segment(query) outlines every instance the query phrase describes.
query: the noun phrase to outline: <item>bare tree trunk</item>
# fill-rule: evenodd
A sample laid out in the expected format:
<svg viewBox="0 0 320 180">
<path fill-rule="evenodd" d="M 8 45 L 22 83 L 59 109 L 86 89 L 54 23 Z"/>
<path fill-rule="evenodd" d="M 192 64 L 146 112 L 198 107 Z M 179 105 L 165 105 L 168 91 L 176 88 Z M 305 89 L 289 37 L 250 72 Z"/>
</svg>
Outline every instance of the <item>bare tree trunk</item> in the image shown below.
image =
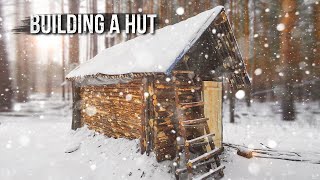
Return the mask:
<svg viewBox="0 0 320 180">
<path fill-rule="evenodd" d="M 218 5 L 220 5 L 224 6 L 226 3 L 226 1 L 224 0 L 218 0 Z"/>
<path fill-rule="evenodd" d="M 293 66 L 293 62 L 291 54 L 293 42 L 291 38 L 292 37 L 291 33 L 296 21 L 297 17 L 295 14 L 297 7 L 296 1 L 290 0 L 282 0 L 282 7 L 283 15 L 281 21 L 285 28 L 281 33 L 281 40 L 280 44 L 281 54 L 281 63 L 283 67 L 284 71 L 284 75 L 283 82 L 284 85 L 282 101 L 282 112 L 283 110 L 282 116 L 283 120 L 295 120 L 295 108 L 294 104 L 293 85 L 294 70 Z"/>
<path fill-rule="evenodd" d="M 251 93 L 255 91 L 255 76 L 254 72 L 256 68 L 256 66 L 255 62 L 257 57 L 256 49 L 255 45 L 256 47 L 256 42 L 255 38 L 253 38 L 252 45 L 253 49 L 252 47 L 252 59 L 250 67 L 251 67 Z M 253 0 L 253 7 L 254 5 L 253 10 L 254 8 L 253 15 L 253 34 L 255 34 L 257 30 L 257 29 L 256 25 L 257 27 L 256 11 L 255 12 L 256 5 L 256 1 Z M 253 98 L 252 95 L 251 98 Z"/>
<path fill-rule="evenodd" d="M 0 112 L 6 111 L 10 111 L 12 106 L 12 101 L 13 97 L 12 86 L 10 76 L 10 71 L 8 59 L 7 49 L 5 39 L 3 36 L 2 38 L 0 38 L 0 86 Z M 0 24 L 0 34 L 4 34 L 3 21 L 1 21 Z M 0 17 L 3 17 L 2 10 L 2 8 L 0 8 Z M 2 1 L 0 1 L 0 7 L 2 7 Z"/>
<path fill-rule="evenodd" d="M 247 67 L 251 67 L 249 65 L 249 55 L 250 41 L 250 37 L 249 39 L 250 34 L 249 25 L 250 27 L 249 18 L 249 0 L 244 0 L 244 46 L 243 51 L 244 49 L 244 61 L 246 65 L 247 63 Z M 246 103 L 249 108 L 251 105 L 251 88 L 249 87 L 247 88 L 246 89 Z M 250 68 L 247 68 L 248 72 L 250 72 Z"/>
<path fill-rule="evenodd" d="M 191 12 L 192 12 L 191 16 L 194 16 L 198 14 L 202 11 L 202 8 L 201 8 L 203 5 L 200 0 L 195 0 L 193 1 L 192 2 L 192 8 Z"/>
<path fill-rule="evenodd" d="M 229 106 L 230 122 L 230 123 L 234 123 L 235 121 L 235 95 L 234 90 L 232 90 L 229 86 L 229 93 L 228 91 L 229 97 L 229 101 L 230 99 Z"/>
<path fill-rule="evenodd" d="M 313 63 L 317 65 L 319 65 L 320 63 L 320 55 L 319 57 L 320 49 L 320 3 L 315 3 L 313 9 L 313 15 L 315 39 L 314 44 L 314 49 L 316 49 L 312 52 L 315 54 L 314 62 Z M 320 81 L 317 81 L 311 85 L 312 97 L 313 99 L 318 98 L 319 98 L 319 94 Z M 320 71 L 316 69 L 314 71 L 314 76 L 316 77 L 320 77 Z M 320 100 L 319 102 L 319 107 L 320 105 Z M 318 68 L 320 67 L 315 67 Z M 318 97 L 316 97 L 317 95 Z"/>
<path fill-rule="evenodd" d="M 159 23 L 160 27 L 163 27 L 167 24 L 165 23 L 168 17 L 167 15 L 168 9 L 167 10 L 168 0 L 160 0 L 159 7 Z"/>
<path fill-rule="evenodd" d="M 15 76 L 17 88 L 16 93 L 16 100 L 19 102 L 26 102 L 28 99 L 29 89 L 28 84 L 29 80 L 28 74 L 29 76 L 28 67 L 28 52 L 26 46 L 26 35 L 20 34 L 16 36 L 16 76 Z M 16 14 L 17 18 L 16 24 L 20 24 L 19 19 L 23 18 L 19 16 L 21 11 L 20 7 L 22 2 L 21 3 L 19 0 L 15 0 L 16 5 Z M 29 8 L 24 8 L 24 15 L 28 9 Z M 26 1 L 23 3 L 31 3 Z"/>
<path fill-rule="evenodd" d="M 91 58 L 97 55 L 98 51 L 98 38 L 97 34 L 92 34 L 92 54 Z M 93 13 L 97 13 L 97 0 L 92 0 L 91 12 Z"/>
<path fill-rule="evenodd" d="M 229 86 L 228 85 L 227 91 L 228 89 L 228 93 L 229 105 L 230 123 L 234 123 L 235 121 L 235 93 L 233 89 Z M 235 18 L 234 19 L 233 9 L 233 5 L 231 0 L 230 8 L 231 12 L 230 10 L 230 19 L 231 27 L 233 23 L 233 25 L 234 30 L 235 29 L 239 29 L 237 28 L 238 24 L 237 19 L 235 14 Z M 218 3 L 222 3 L 224 2 L 220 2 Z"/>
<path fill-rule="evenodd" d="M 66 86 L 67 84 L 63 82 L 67 81 L 65 79 L 65 52 L 64 36 L 61 36 L 61 47 L 62 45 L 61 49 L 62 53 L 61 51 L 62 57 L 61 56 L 62 66 L 62 72 L 61 70 L 62 76 L 62 82 L 63 84 L 61 85 L 62 91 L 61 90 L 62 95 L 62 99 L 64 102 L 65 98 L 65 94 Z M 61 0 L 61 12 L 63 15 L 64 11 L 64 0 Z"/>
<path fill-rule="evenodd" d="M 53 58 L 52 58 L 54 53 L 52 48 L 50 48 L 48 53 L 49 56 L 48 57 L 47 67 L 46 74 L 46 97 L 51 97 L 53 88 L 52 87 L 52 79 L 53 73 L 52 69 L 53 63 Z"/>
<path fill-rule="evenodd" d="M 189 8 L 190 9 L 187 3 L 189 3 L 184 0 L 178 0 L 178 6 L 184 8 L 184 12 L 185 10 L 184 14 L 179 16 L 179 21 L 180 21 L 184 20 L 189 13 L 190 12 Z M 160 14 L 159 15 L 161 18 Z M 165 8 L 164 6 L 163 8 Z"/>
<path fill-rule="evenodd" d="M 71 67 L 72 68 L 79 64 L 79 37 L 76 33 L 71 36 L 69 36 L 69 63 Z M 77 14 L 79 13 L 80 1 L 70 0 L 69 1 L 69 13 Z"/>
<path fill-rule="evenodd" d="M 205 0 L 205 4 L 204 2 L 205 6 L 205 10 L 207 10 L 211 8 L 212 6 L 212 1 L 210 0 Z"/>
<path fill-rule="evenodd" d="M 113 13 L 113 1 L 111 0 L 106 0 L 105 5 L 105 13 Z M 105 38 L 105 48 L 109 48 L 108 47 L 112 46 L 111 43 L 111 38 L 108 34 Z"/>
<path fill-rule="evenodd" d="M 132 1 L 131 0 L 127 0 L 126 5 L 126 12 L 124 13 L 132 13 Z M 133 35 L 129 33 L 130 34 L 126 34 L 126 40 L 129 40 L 135 36 L 131 36 Z"/>
</svg>

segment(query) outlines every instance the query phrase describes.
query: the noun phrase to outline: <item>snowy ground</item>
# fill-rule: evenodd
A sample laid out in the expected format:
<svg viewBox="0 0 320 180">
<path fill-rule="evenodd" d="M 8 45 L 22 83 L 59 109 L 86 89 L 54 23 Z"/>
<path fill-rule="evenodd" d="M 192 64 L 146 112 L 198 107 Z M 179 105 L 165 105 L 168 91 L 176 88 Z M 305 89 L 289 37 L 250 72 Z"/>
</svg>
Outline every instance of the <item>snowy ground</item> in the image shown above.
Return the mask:
<svg viewBox="0 0 320 180">
<path fill-rule="evenodd" d="M 157 163 L 153 156 L 140 155 L 137 141 L 131 141 L 123 139 L 108 139 L 84 128 L 76 132 L 70 131 L 71 121 L 69 106 L 59 101 L 50 100 L 50 104 L 47 100 L 35 97 L 31 103 L 15 106 L 16 113 L 0 113 L 0 180 L 46 180 L 63 180 L 88 179 L 92 180 L 109 179 L 173 179 L 170 169 L 170 162 Z M 277 104 L 262 104 L 256 103 L 249 109 L 242 105 L 237 110 L 237 120 L 236 124 L 224 123 L 224 141 L 248 146 L 252 148 L 264 148 L 264 146 L 283 151 L 293 151 L 301 153 L 302 157 L 320 161 L 320 112 L 318 104 L 306 105 L 299 104 L 298 119 L 295 123 L 279 121 L 280 117 Z M 310 163 L 258 158 L 246 159 L 235 154 L 235 150 L 227 147 L 223 157 L 223 162 L 226 166 L 224 179 L 320 179 L 320 165 Z M 227 108 L 225 108 L 225 119 L 228 119 Z"/>
<path fill-rule="evenodd" d="M 297 120 L 294 122 L 285 122 L 280 120 L 281 118 L 280 108 L 278 104 L 274 103 L 260 104 L 262 103 L 254 103 L 251 108 L 247 108 L 245 104 L 239 103 L 236 108 L 236 114 L 237 118 L 235 124 L 228 123 L 228 109 L 225 107 L 224 136 L 224 142 L 232 143 L 249 146 L 250 148 L 269 149 L 267 147 L 281 151 L 292 151 L 297 152 L 301 155 L 300 159 L 306 159 L 320 162 L 320 109 L 318 103 L 302 104 L 297 104 Z M 298 162 L 270 159 L 256 158 L 246 159 L 235 154 L 234 150 L 227 148 L 224 159 L 226 160 L 225 178 L 228 179 L 297 179 L 320 179 L 320 164 L 313 164 L 309 162 Z M 300 157 L 293 157 L 296 159 Z"/>
</svg>

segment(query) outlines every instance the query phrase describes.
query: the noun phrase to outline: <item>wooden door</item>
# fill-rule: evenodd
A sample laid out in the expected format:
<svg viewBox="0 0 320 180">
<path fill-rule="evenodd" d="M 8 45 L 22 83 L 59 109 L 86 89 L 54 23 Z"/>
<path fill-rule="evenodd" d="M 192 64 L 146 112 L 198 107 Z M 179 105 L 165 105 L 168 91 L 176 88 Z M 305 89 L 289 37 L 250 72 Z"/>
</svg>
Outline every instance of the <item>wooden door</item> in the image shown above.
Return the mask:
<svg viewBox="0 0 320 180">
<path fill-rule="evenodd" d="M 222 128 L 222 83 L 220 82 L 208 81 L 204 81 L 203 84 L 203 91 L 204 109 L 204 113 L 206 118 L 209 118 L 208 125 L 209 125 L 210 133 L 215 133 L 214 140 L 215 146 L 219 148 L 223 147 L 222 146 L 223 135 Z"/>
</svg>

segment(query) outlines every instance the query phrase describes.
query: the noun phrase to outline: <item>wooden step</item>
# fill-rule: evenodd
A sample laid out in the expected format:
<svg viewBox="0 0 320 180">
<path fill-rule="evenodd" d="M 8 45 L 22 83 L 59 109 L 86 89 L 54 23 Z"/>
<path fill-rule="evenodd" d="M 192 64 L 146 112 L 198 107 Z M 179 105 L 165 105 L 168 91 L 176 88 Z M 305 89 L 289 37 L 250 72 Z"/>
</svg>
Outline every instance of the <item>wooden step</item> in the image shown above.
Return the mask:
<svg viewBox="0 0 320 180">
<path fill-rule="evenodd" d="M 214 140 L 207 140 L 209 141 L 205 141 L 194 143 L 192 145 L 193 148 L 207 145 Z"/>
<path fill-rule="evenodd" d="M 216 160 L 213 159 L 203 162 L 200 163 L 193 167 L 195 167 L 196 170 L 199 166 L 200 167 L 208 164 L 215 163 L 215 161 Z M 178 174 L 179 174 L 183 173 L 187 171 L 187 167 L 182 168 L 176 169 L 175 173 Z"/>
<path fill-rule="evenodd" d="M 207 134 L 193 139 L 189 140 L 186 141 L 186 143 L 192 144 L 200 140 L 204 140 L 204 139 L 212 136 L 216 136 L 215 135 L 214 133 L 209 133 L 211 134 Z"/>
<path fill-rule="evenodd" d="M 214 140 L 209 140 L 207 141 L 195 142 L 191 144 L 189 144 L 190 148 L 192 147 L 193 148 L 207 145 Z M 179 145 L 182 147 L 187 146 L 184 144 Z"/>
<path fill-rule="evenodd" d="M 182 87 L 180 86 L 176 88 L 178 89 L 176 90 L 181 91 L 190 91 L 195 90 L 193 91 L 200 90 L 201 90 L 201 87 L 197 86 L 188 86 Z"/>
<path fill-rule="evenodd" d="M 202 175 L 198 177 L 192 179 L 195 180 L 202 180 L 214 174 L 214 173 L 218 173 L 217 172 L 222 170 L 226 167 L 224 165 L 220 165 L 220 166 L 214 169 L 210 169 L 209 172 L 205 173 Z"/>
<path fill-rule="evenodd" d="M 181 108 L 184 109 L 195 107 L 202 106 L 204 106 L 204 102 L 200 101 L 201 102 L 197 102 L 185 103 L 180 103 Z"/>
<path fill-rule="evenodd" d="M 188 161 L 187 165 L 190 167 L 193 167 L 191 166 L 196 165 L 196 163 L 207 159 L 211 158 L 219 153 L 219 148 L 216 148 L 212 150 L 197 157 Z"/>
<path fill-rule="evenodd" d="M 172 74 L 194 74 L 194 71 L 183 70 L 179 71 L 177 70 L 172 72 L 174 73 Z"/>
<path fill-rule="evenodd" d="M 187 125 L 198 124 L 207 122 L 209 119 L 210 118 L 198 118 L 200 119 L 189 120 L 181 121 L 182 125 Z"/>
<path fill-rule="evenodd" d="M 203 123 L 201 124 L 195 124 L 187 125 L 183 125 L 183 127 L 188 128 L 198 128 L 203 127 L 206 125 Z"/>
</svg>

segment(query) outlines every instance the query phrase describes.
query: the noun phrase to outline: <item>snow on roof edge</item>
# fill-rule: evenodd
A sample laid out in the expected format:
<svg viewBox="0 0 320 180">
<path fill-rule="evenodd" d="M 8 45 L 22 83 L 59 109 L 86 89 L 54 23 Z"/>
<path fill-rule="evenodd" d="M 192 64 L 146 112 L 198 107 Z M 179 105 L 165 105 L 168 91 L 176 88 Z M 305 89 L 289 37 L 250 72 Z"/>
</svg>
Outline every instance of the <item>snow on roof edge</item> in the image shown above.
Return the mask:
<svg viewBox="0 0 320 180">
<path fill-rule="evenodd" d="M 174 60 L 169 67 L 161 71 L 147 71 L 137 72 L 115 73 L 105 73 L 101 72 L 89 73 L 81 73 L 81 70 L 85 68 L 84 67 L 89 65 L 95 62 L 97 57 L 100 54 L 102 54 L 102 52 L 97 55 L 91 59 L 81 64 L 74 69 L 70 72 L 68 74 L 65 79 L 73 80 L 71 79 L 79 78 L 92 77 L 100 75 L 113 76 L 119 76 L 128 74 L 139 73 L 153 73 L 162 72 L 167 74 L 171 72 L 171 71 L 180 60 L 183 56 L 190 48 L 199 38 L 203 33 L 210 25 L 220 13 L 224 10 L 224 6 L 217 6 L 217 7 L 201 13 L 197 15 L 175 24 L 159 29 L 156 30 L 156 32 L 159 31 L 166 29 L 168 30 L 169 28 L 174 29 L 175 26 L 182 25 L 182 24 L 192 20 L 194 21 L 197 17 L 202 15 L 203 17 L 206 12 L 209 15 L 206 19 L 192 36 L 188 39 L 187 43 L 184 44 L 184 48 L 180 52 L 179 54 L 175 56 Z M 111 47 L 104 50 L 102 51 L 111 51 L 116 49 L 127 44 L 133 44 L 134 41 L 143 40 L 147 39 L 145 37 L 151 34 L 147 34 L 147 35 L 143 35 L 133 39 L 115 45 Z M 152 36 L 156 36 L 156 33 L 155 35 Z"/>
</svg>

